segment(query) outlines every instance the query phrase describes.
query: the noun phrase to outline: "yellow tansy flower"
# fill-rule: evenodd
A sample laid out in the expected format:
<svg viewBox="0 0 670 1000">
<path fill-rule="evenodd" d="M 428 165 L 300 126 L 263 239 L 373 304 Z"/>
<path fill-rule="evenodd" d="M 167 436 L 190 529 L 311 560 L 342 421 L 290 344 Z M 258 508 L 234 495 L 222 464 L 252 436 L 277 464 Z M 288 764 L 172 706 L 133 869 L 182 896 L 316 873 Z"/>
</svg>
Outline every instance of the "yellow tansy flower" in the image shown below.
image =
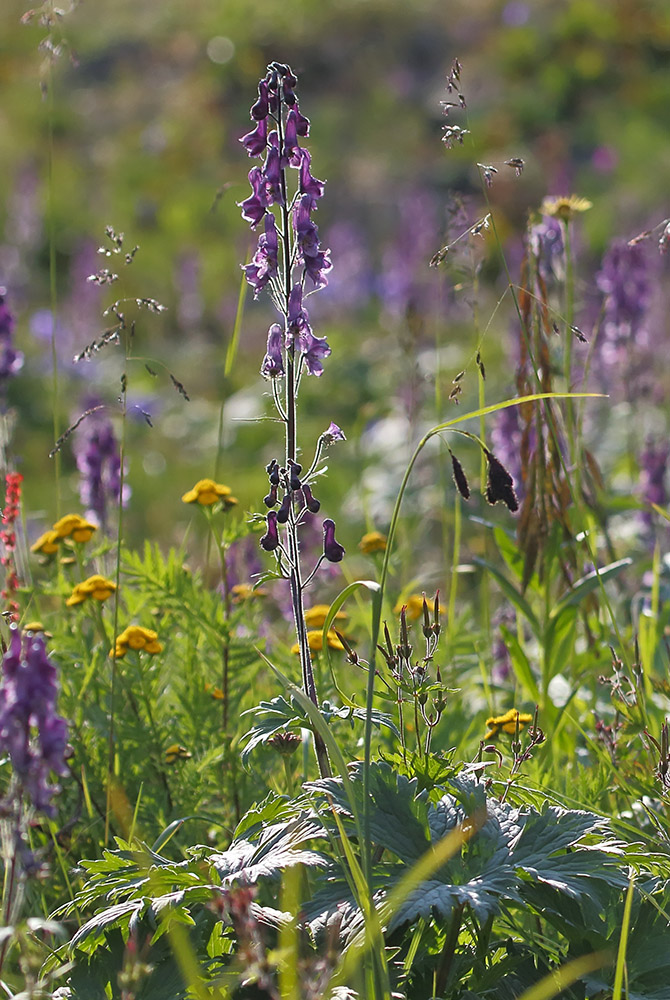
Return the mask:
<svg viewBox="0 0 670 1000">
<path fill-rule="evenodd" d="M 24 631 L 28 631 L 36 633 L 45 631 L 44 625 L 38 621 L 32 621 L 21 626 Z"/>
<path fill-rule="evenodd" d="M 217 483 L 210 479 L 204 479 L 197 482 L 193 488 L 181 496 L 184 503 L 197 503 L 203 506 L 212 506 L 221 499 L 226 506 L 233 506 L 238 503 L 237 499 L 231 496 L 231 490 L 227 485 Z"/>
<path fill-rule="evenodd" d="M 117 638 L 114 654 L 117 659 L 124 656 L 129 648 L 137 651 L 142 650 L 153 655 L 161 652 L 163 648 L 162 642 L 158 641 L 158 636 L 156 632 L 150 629 L 135 625 L 130 625 Z"/>
<path fill-rule="evenodd" d="M 234 603 L 241 603 L 252 598 L 266 596 L 266 591 L 261 588 L 254 588 L 251 584 L 245 583 L 237 584 L 232 587 L 230 592 Z"/>
<path fill-rule="evenodd" d="M 190 759 L 192 755 L 186 748 L 176 743 L 168 747 L 165 752 L 165 763 L 169 765 L 173 764 L 178 760 Z"/>
<path fill-rule="evenodd" d="M 423 616 L 423 603 L 424 599 L 423 594 L 412 594 L 398 601 L 394 609 L 394 614 L 400 614 L 403 607 L 407 607 L 406 616 L 408 620 L 416 620 Z M 435 601 L 427 597 L 426 599 L 430 613 L 432 611 Z M 440 613 L 444 614 L 446 609 L 440 603 L 439 608 Z"/>
<path fill-rule="evenodd" d="M 73 606 L 81 603 L 90 597 L 101 602 L 107 599 L 116 589 L 116 584 L 100 575 L 93 575 L 86 580 L 76 585 L 75 586 L 71 595 L 66 601 L 66 606 Z"/>
<path fill-rule="evenodd" d="M 369 554 L 380 551 L 385 551 L 387 546 L 387 536 L 378 531 L 372 531 L 364 535 L 361 539 L 358 546 L 364 554 Z"/>
<path fill-rule="evenodd" d="M 519 731 L 522 731 L 526 725 L 533 721 L 533 715 L 526 713 L 521 713 L 516 709 L 511 709 L 503 715 L 490 718 L 486 720 L 486 724 L 489 728 L 484 737 L 485 741 L 498 736 L 502 731 L 513 736 L 516 731 L 516 721 L 518 715 L 519 723 Z"/>
<path fill-rule="evenodd" d="M 308 627 L 315 629 L 322 628 L 325 623 L 330 607 L 328 604 L 319 604 L 305 610 L 304 615 L 305 621 Z M 334 617 L 335 621 L 345 620 L 348 616 L 343 611 L 337 611 Z"/>
<path fill-rule="evenodd" d="M 558 218 L 566 222 L 573 218 L 575 214 L 585 212 L 591 208 L 592 204 L 588 199 L 579 197 L 574 195 L 551 198 L 545 198 L 539 211 L 543 214 Z"/>
<path fill-rule="evenodd" d="M 59 549 L 60 537 L 57 532 L 51 529 L 40 536 L 30 548 L 31 552 L 49 555 L 56 553 Z"/>
<path fill-rule="evenodd" d="M 309 630 L 307 633 L 308 644 L 311 651 L 318 652 L 323 649 L 323 636 L 321 630 Z M 333 630 L 329 630 L 327 634 L 327 645 L 331 648 L 343 651 L 344 647 Z M 295 643 L 290 650 L 294 654 L 299 654 L 300 650 L 299 644 Z"/>
<path fill-rule="evenodd" d="M 75 514 L 69 514 L 59 519 L 53 526 L 53 530 L 59 539 L 63 538 L 70 537 L 76 542 L 82 543 L 89 541 L 93 534 L 97 529 L 96 525 L 88 521 L 84 518 Z"/>
</svg>

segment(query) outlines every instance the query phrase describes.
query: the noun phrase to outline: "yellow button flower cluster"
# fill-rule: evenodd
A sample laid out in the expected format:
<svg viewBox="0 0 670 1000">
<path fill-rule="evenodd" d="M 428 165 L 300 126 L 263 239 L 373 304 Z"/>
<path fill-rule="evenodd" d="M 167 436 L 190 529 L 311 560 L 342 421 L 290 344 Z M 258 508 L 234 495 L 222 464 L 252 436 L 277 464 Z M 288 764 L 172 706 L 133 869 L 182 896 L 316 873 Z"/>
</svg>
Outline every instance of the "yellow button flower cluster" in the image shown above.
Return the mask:
<svg viewBox="0 0 670 1000">
<path fill-rule="evenodd" d="M 161 652 L 163 647 L 155 631 L 136 625 L 130 625 L 116 639 L 114 654 L 116 659 L 124 657 L 128 649 L 137 650 L 142 650 L 153 655 Z"/>
<path fill-rule="evenodd" d="M 57 552 L 61 541 L 66 538 L 71 538 L 74 542 L 81 543 L 88 542 L 97 529 L 96 525 L 77 514 L 68 514 L 56 521 L 50 530 L 41 535 L 31 547 L 31 552 L 51 555 Z"/>
<path fill-rule="evenodd" d="M 66 601 L 66 606 L 74 606 L 82 603 L 88 598 L 92 598 L 101 602 L 106 600 L 116 589 L 116 584 L 112 581 L 100 575 L 96 574 L 88 578 L 75 586 L 71 595 Z"/>
<path fill-rule="evenodd" d="M 368 554 L 381 551 L 385 551 L 387 547 L 387 536 L 378 531 L 374 531 L 364 534 L 359 543 L 359 548 L 363 553 Z"/>
<path fill-rule="evenodd" d="M 486 724 L 489 728 L 484 737 L 485 741 L 497 736 L 502 732 L 512 735 L 516 733 L 516 727 L 517 715 L 519 722 L 519 731 L 523 730 L 525 726 L 533 721 L 533 715 L 526 713 L 521 713 L 516 709 L 511 709 L 503 715 L 489 718 L 486 720 Z"/>
<path fill-rule="evenodd" d="M 181 496 L 184 503 L 197 503 L 203 506 L 211 506 L 221 500 L 225 507 L 231 507 L 237 505 L 238 501 L 235 497 L 231 496 L 231 490 L 227 485 L 223 484 L 217 483 L 211 479 L 204 479 L 197 482 L 193 488 Z"/>
<path fill-rule="evenodd" d="M 307 633 L 308 644 L 311 651 L 318 652 L 323 649 L 323 637 L 322 630 L 309 630 Z M 334 630 L 329 630 L 327 634 L 327 645 L 331 648 L 338 650 L 344 650 L 343 646 Z M 290 650 L 294 654 L 299 654 L 300 650 L 299 644 L 295 643 Z"/>
</svg>

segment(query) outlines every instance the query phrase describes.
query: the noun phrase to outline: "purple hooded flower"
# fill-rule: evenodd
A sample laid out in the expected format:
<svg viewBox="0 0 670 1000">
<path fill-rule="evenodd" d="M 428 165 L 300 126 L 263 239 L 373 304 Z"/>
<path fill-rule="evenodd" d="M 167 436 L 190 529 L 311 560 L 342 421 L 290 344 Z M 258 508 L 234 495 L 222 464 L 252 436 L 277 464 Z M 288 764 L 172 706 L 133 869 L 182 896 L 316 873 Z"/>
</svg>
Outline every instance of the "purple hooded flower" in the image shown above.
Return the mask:
<svg viewBox="0 0 670 1000">
<path fill-rule="evenodd" d="M 259 121 L 266 119 L 269 113 L 269 101 L 268 96 L 269 86 L 267 80 L 260 80 L 258 88 L 258 99 L 251 109 L 250 112 L 252 119 Z"/>
<path fill-rule="evenodd" d="M 331 350 L 325 338 L 317 338 L 311 332 L 300 339 L 300 346 L 305 363 L 309 374 L 320 376 L 323 372 L 323 367 L 321 359 L 331 355 Z"/>
<path fill-rule="evenodd" d="M 268 138 L 268 148 L 264 171 L 266 199 L 268 205 L 276 204 L 284 205 L 284 196 L 282 186 L 282 174 L 278 135 L 277 131 L 273 129 Z"/>
<path fill-rule="evenodd" d="M 267 351 L 261 366 L 261 373 L 264 378 L 275 378 L 284 375 L 285 370 L 284 367 L 282 350 L 283 344 L 283 329 L 277 324 L 272 324 L 268 332 Z"/>
<path fill-rule="evenodd" d="M 329 250 L 322 250 L 318 239 L 318 228 L 311 220 L 311 200 L 309 195 L 303 194 L 294 209 L 293 221 L 299 250 L 298 259 L 300 263 L 304 264 L 306 274 L 310 277 L 316 289 L 327 285 L 326 274 L 332 269 Z"/>
<path fill-rule="evenodd" d="M 296 131 L 298 136 L 303 137 L 308 137 L 309 135 L 310 121 L 300 112 L 297 101 L 293 106 L 293 110 L 296 116 Z"/>
<path fill-rule="evenodd" d="M 265 551 L 270 552 L 276 550 L 279 545 L 279 540 L 277 522 L 277 513 L 271 510 L 267 515 L 267 529 L 266 533 L 260 540 L 260 545 Z"/>
<path fill-rule="evenodd" d="M 247 280 L 254 289 L 254 299 L 258 298 L 261 290 L 267 285 L 269 281 L 277 276 L 278 270 L 278 237 L 275 219 L 273 213 L 267 213 L 265 217 L 265 232 L 259 236 L 257 248 L 251 263 L 243 267 Z"/>
<path fill-rule="evenodd" d="M 8 651 L 3 660 L 3 674 L 0 683 L 0 749 L 9 755 L 13 771 L 36 810 L 52 816 L 55 811 L 50 799 L 58 788 L 49 784 L 48 778 L 51 771 L 61 775 L 68 774 L 65 762 L 68 729 L 66 721 L 55 713 L 58 693 L 57 670 L 46 655 L 43 636 L 27 634 L 22 641 L 20 631 L 14 627 Z"/>
<path fill-rule="evenodd" d="M 345 549 L 335 540 L 335 522 L 331 519 L 325 519 L 323 522 L 324 544 L 324 555 L 327 560 L 334 563 L 341 561 L 345 553 Z"/>
<path fill-rule="evenodd" d="M 261 119 L 258 123 L 256 128 L 248 133 L 239 140 L 244 146 L 247 151 L 249 156 L 255 156 L 262 155 L 266 148 L 268 139 L 267 126 L 267 119 Z"/>
<path fill-rule="evenodd" d="M 284 140 L 284 147 L 280 166 L 285 167 L 289 165 L 296 167 L 300 165 L 302 156 L 306 151 L 300 149 L 298 142 L 298 135 L 297 131 L 298 119 L 295 110 L 291 109 L 286 120 Z"/>
<path fill-rule="evenodd" d="M 307 342 L 307 337 L 312 335 L 308 313 L 302 306 L 302 298 L 303 292 L 302 285 L 296 283 L 291 289 L 288 306 L 288 329 L 286 341 L 287 348 L 296 347 L 302 351 L 302 344 Z"/>
<path fill-rule="evenodd" d="M 266 179 L 260 167 L 256 166 L 249 171 L 248 178 L 252 188 L 252 194 L 238 205 L 242 210 L 242 216 L 254 229 L 265 215 L 268 204 L 266 192 Z"/>
<path fill-rule="evenodd" d="M 319 180 L 313 177 L 310 172 L 311 160 L 311 155 L 307 149 L 300 149 L 299 172 L 299 188 L 301 195 L 308 196 L 310 200 L 309 208 L 312 209 L 316 207 L 316 202 L 324 195 L 325 182 Z"/>
<path fill-rule="evenodd" d="M 330 444 L 337 441 L 345 441 L 346 437 L 341 429 L 338 425 L 331 421 L 328 428 L 321 436 L 325 444 Z"/>
<path fill-rule="evenodd" d="M 530 231 L 530 243 L 532 252 L 536 259 L 538 271 L 541 277 L 547 280 L 560 277 L 562 273 L 564 249 L 562 225 L 558 219 L 548 216 L 543 216 L 542 222 L 532 227 Z"/>
</svg>

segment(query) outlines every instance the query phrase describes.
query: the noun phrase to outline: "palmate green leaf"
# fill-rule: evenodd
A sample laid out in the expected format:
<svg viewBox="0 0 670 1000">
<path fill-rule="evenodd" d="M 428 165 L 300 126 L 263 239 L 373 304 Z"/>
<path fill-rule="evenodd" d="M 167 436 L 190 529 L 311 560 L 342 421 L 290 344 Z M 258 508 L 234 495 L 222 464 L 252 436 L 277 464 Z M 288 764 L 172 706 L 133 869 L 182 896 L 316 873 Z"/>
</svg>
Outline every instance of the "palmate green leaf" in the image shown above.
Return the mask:
<svg viewBox="0 0 670 1000">
<path fill-rule="evenodd" d="M 323 854 L 302 848 L 303 844 L 324 835 L 322 824 L 306 817 L 299 817 L 291 821 L 266 827 L 255 842 L 242 838 L 234 841 L 226 851 L 210 854 L 209 859 L 224 885 L 239 880 L 249 883 L 254 883 L 263 878 L 275 877 L 287 868 L 300 864 L 312 867 L 325 867 L 327 860 Z"/>
</svg>

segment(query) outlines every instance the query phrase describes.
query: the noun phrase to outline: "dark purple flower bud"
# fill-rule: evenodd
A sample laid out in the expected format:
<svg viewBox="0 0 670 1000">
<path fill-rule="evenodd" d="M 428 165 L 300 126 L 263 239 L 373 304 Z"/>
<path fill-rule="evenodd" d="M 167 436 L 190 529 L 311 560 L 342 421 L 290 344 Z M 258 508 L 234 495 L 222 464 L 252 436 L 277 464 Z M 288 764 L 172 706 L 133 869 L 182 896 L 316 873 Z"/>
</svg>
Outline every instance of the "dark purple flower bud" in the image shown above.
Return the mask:
<svg viewBox="0 0 670 1000">
<path fill-rule="evenodd" d="M 346 437 L 341 429 L 338 425 L 331 421 L 328 428 L 321 436 L 325 444 L 330 444 L 337 441 L 345 441 Z"/>
<path fill-rule="evenodd" d="M 117 507 L 121 494 L 121 463 L 120 450 L 111 421 L 99 410 L 90 414 L 77 430 L 73 449 L 80 475 L 79 492 L 87 516 L 98 524 L 103 532 L 107 530 L 110 512 Z M 90 396 L 84 400 L 85 410 L 90 410 L 101 404 L 99 398 Z M 124 496 L 124 505 L 128 499 Z"/>
<path fill-rule="evenodd" d="M 309 207 L 315 209 L 317 200 L 323 197 L 324 192 L 325 182 L 319 180 L 311 175 L 310 169 L 311 161 L 311 155 L 307 149 L 300 149 L 299 170 L 299 186 L 300 194 L 308 196 L 310 200 Z"/>
<path fill-rule="evenodd" d="M 298 136 L 303 137 L 308 137 L 309 133 L 310 123 L 309 119 L 302 115 L 297 103 L 292 107 L 296 115 L 296 131 Z"/>
<path fill-rule="evenodd" d="M 279 467 L 276 459 L 273 459 L 266 467 L 266 471 L 269 477 L 269 482 L 274 486 L 278 486 L 280 481 Z"/>
<path fill-rule="evenodd" d="M 291 507 L 292 497 L 291 493 L 286 493 L 283 499 L 279 509 L 276 515 L 277 522 L 284 524 L 288 521 Z"/>
<path fill-rule="evenodd" d="M 302 491 L 306 507 L 311 513 L 316 514 L 319 510 L 321 505 L 319 500 L 314 497 L 308 484 L 302 484 Z"/>
<path fill-rule="evenodd" d="M 279 540 L 277 523 L 278 517 L 276 512 L 270 511 L 267 516 L 267 532 L 260 540 L 260 545 L 265 551 L 270 552 L 275 551 L 279 544 Z"/>
<path fill-rule="evenodd" d="M 276 485 L 272 485 L 269 494 L 264 497 L 264 502 L 267 507 L 271 508 L 275 506 L 277 502 L 277 491 L 278 489 Z"/>
<path fill-rule="evenodd" d="M 264 170 L 267 205 L 275 204 L 284 205 L 284 198 L 281 181 L 282 175 L 278 135 L 277 131 L 273 129 L 268 138 L 268 151 Z"/>
<path fill-rule="evenodd" d="M 274 215 L 268 212 L 265 216 L 265 232 L 259 236 L 257 249 L 250 264 L 242 266 L 247 280 L 254 288 L 254 299 L 258 298 L 260 291 L 267 285 L 269 281 L 277 276 L 278 270 L 278 237 Z"/>
<path fill-rule="evenodd" d="M 345 549 L 335 540 L 335 522 L 331 519 L 325 519 L 323 523 L 324 541 L 324 555 L 327 560 L 331 562 L 337 562 L 341 561 L 345 553 Z"/>
<path fill-rule="evenodd" d="M 289 488 L 293 491 L 300 490 L 302 485 L 299 476 L 302 471 L 302 465 L 299 464 L 289 459 L 288 462 L 290 479 L 289 482 Z"/>
<path fill-rule="evenodd" d="M 267 344 L 267 351 L 261 366 L 261 374 L 266 378 L 275 378 L 284 375 L 284 368 L 282 351 L 283 341 L 283 329 L 277 324 L 272 324 L 269 330 Z"/>
<path fill-rule="evenodd" d="M 258 87 L 258 99 L 251 109 L 250 112 L 252 119 L 259 121 L 266 119 L 269 112 L 268 93 L 268 82 L 265 80 L 261 80 Z"/>
<path fill-rule="evenodd" d="M 260 155 L 265 151 L 267 144 L 267 119 L 261 119 L 256 128 L 248 133 L 239 140 L 244 146 L 247 151 L 249 156 L 256 156 Z"/>
<path fill-rule="evenodd" d="M 252 194 L 246 199 L 237 205 L 242 209 L 242 218 L 249 222 L 253 229 L 265 216 L 268 205 L 268 201 L 266 193 L 266 179 L 260 167 L 254 166 L 247 176 L 252 187 Z"/>
</svg>

